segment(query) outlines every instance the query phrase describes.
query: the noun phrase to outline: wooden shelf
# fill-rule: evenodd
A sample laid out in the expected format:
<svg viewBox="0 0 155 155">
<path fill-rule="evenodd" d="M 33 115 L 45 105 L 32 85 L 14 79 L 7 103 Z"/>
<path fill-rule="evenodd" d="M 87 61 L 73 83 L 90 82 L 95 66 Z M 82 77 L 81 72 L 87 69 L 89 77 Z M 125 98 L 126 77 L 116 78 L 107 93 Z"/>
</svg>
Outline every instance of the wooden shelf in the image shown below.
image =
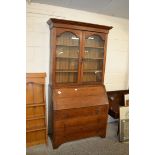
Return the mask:
<svg viewBox="0 0 155 155">
<path fill-rule="evenodd" d="M 79 48 L 81 46 L 73 45 L 58 45 L 57 43 L 56 47 L 57 46 L 70 47 L 74 47 Z M 85 46 L 85 48 L 91 48 L 100 49 L 104 49 L 104 47 L 99 47 L 95 46 L 97 47 L 89 46 Z"/>
<path fill-rule="evenodd" d="M 41 128 L 36 127 L 31 129 L 30 129 L 25 132 L 30 132 L 42 130 L 46 130 L 46 128 L 45 127 L 41 127 Z"/>
<path fill-rule="evenodd" d="M 80 45 L 79 46 L 77 45 L 68 45 L 59 44 L 55 45 L 58 46 L 71 47 L 78 47 L 79 49 Z"/>
<path fill-rule="evenodd" d="M 26 118 L 26 120 L 30 120 L 42 118 L 44 117 L 45 119 L 45 115 L 37 115 L 35 116 L 31 116 Z"/>
<path fill-rule="evenodd" d="M 41 142 L 42 144 L 47 143 L 47 133 L 46 114 L 46 104 L 45 85 L 45 73 L 29 73 L 26 79 L 26 82 L 28 82 L 32 84 L 30 85 L 26 83 L 26 145 L 27 147 L 30 146 L 38 144 L 38 142 Z"/>
<path fill-rule="evenodd" d="M 45 102 L 43 101 L 41 102 L 30 102 L 26 103 L 26 105 L 39 104 L 43 104 Z"/>
<path fill-rule="evenodd" d="M 94 73 L 93 72 L 101 73 L 103 71 L 101 70 L 84 70 L 83 73 L 90 73 L 88 72 L 92 73 L 90 72 Z"/>
<path fill-rule="evenodd" d="M 57 57 L 55 58 L 62 59 L 78 59 L 78 57 Z M 103 60 L 105 58 L 93 58 L 89 57 L 85 57 L 82 59 L 86 59 L 99 60 Z"/>
<path fill-rule="evenodd" d="M 45 103 L 41 103 L 37 104 L 38 103 L 35 103 L 31 104 L 27 104 L 26 107 L 30 107 L 39 106 L 45 106 Z"/>
<path fill-rule="evenodd" d="M 56 73 L 62 72 L 63 73 L 69 73 L 67 72 L 77 73 L 79 71 L 77 70 L 78 71 L 72 70 L 56 70 Z"/>
<path fill-rule="evenodd" d="M 91 48 L 100 49 L 104 49 L 104 47 L 95 47 L 89 46 L 85 46 L 85 48 Z"/>
<path fill-rule="evenodd" d="M 39 115 L 41 116 L 36 116 L 27 118 L 26 120 L 30 121 L 29 120 L 44 119 L 46 117 L 43 115 Z"/>
<path fill-rule="evenodd" d="M 89 58 L 85 57 L 84 60 L 87 59 L 85 60 L 90 60 L 88 59 L 93 60 L 103 60 L 105 58 Z"/>
<path fill-rule="evenodd" d="M 55 58 L 62 59 L 78 59 L 78 57 L 57 57 Z"/>
</svg>

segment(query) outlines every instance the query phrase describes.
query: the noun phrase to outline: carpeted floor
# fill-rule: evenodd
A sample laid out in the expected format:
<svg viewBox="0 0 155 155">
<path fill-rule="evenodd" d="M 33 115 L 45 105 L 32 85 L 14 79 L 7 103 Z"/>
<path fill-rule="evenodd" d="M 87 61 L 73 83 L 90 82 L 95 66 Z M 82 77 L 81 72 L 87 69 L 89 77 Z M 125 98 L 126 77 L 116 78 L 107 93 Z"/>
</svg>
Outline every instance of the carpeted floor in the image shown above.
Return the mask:
<svg viewBox="0 0 155 155">
<path fill-rule="evenodd" d="M 118 122 L 114 122 L 112 123 L 108 123 L 107 134 L 106 138 L 94 137 L 84 139 L 70 142 L 65 143 L 61 145 L 60 145 L 58 149 L 53 150 L 52 144 L 50 138 L 48 139 L 49 141 L 47 146 L 45 145 L 39 145 L 27 148 L 26 153 L 26 155 L 128 155 L 129 153 L 129 144 L 128 142 L 124 143 L 119 142 L 117 134 Z"/>
</svg>

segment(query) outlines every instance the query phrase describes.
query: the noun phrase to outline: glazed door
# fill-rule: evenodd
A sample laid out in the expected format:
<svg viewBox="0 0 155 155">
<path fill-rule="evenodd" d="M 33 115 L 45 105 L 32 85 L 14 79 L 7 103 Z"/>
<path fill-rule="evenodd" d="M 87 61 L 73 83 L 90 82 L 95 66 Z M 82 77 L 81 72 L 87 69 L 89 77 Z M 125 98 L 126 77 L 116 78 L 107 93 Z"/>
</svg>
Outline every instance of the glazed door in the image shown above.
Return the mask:
<svg viewBox="0 0 155 155">
<path fill-rule="evenodd" d="M 105 43 L 106 38 L 105 34 L 101 33 L 89 32 L 84 31 L 86 32 L 83 32 L 83 40 L 84 44 L 83 45 L 82 62 L 81 79 L 82 83 L 101 83 L 103 82 L 104 66 L 105 51 L 105 47 L 106 41 Z"/>
<path fill-rule="evenodd" d="M 81 43 L 80 43 L 82 32 L 80 31 L 67 29 L 57 28 L 56 31 L 56 50 L 55 61 L 56 59 L 55 66 L 55 80 L 56 84 L 77 84 L 79 81 L 79 67 L 80 54 L 81 48 L 80 47 Z"/>
</svg>

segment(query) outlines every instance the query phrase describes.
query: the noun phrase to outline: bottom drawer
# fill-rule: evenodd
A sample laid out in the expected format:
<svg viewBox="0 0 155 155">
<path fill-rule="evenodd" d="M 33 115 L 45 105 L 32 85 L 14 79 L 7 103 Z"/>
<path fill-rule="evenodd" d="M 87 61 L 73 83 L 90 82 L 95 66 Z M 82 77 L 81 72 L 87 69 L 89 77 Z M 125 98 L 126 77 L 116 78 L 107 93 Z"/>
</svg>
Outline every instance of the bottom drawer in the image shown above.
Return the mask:
<svg viewBox="0 0 155 155">
<path fill-rule="evenodd" d="M 65 142 L 68 141 L 76 140 L 84 138 L 92 137 L 97 136 L 105 137 L 106 135 L 106 129 L 100 129 L 96 130 L 92 130 L 84 131 L 78 132 L 80 131 L 76 132 L 68 132 L 68 133 L 61 131 L 63 132 L 59 132 L 55 133 L 53 139 L 54 143 L 60 144 Z"/>
<path fill-rule="evenodd" d="M 90 123 L 92 124 L 82 125 L 70 127 L 66 127 L 64 131 L 65 135 L 68 135 L 76 133 L 85 133 L 83 132 L 87 133 L 91 131 L 95 131 L 98 132 L 98 131 L 103 129 L 104 130 L 106 126 L 104 123 L 99 123 L 101 124 L 97 123 L 99 124 L 95 123 Z"/>
<path fill-rule="evenodd" d="M 28 132 L 26 134 L 26 145 L 28 146 L 32 146 L 33 145 L 46 143 L 46 129 L 41 130 Z"/>
<path fill-rule="evenodd" d="M 55 139 L 58 140 L 68 141 L 77 139 L 89 137 L 94 136 L 102 136 L 104 137 L 106 133 L 106 123 L 90 123 L 92 124 L 81 125 L 69 127 L 66 127 L 57 129 L 55 133 L 54 134 Z"/>
<path fill-rule="evenodd" d="M 101 130 L 101 129 L 97 131 L 93 130 L 91 130 L 87 132 L 79 132 L 72 134 L 65 135 L 65 141 L 69 141 L 78 139 L 90 137 L 97 136 L 105 136 L 105 130 Z"/>
</svg>

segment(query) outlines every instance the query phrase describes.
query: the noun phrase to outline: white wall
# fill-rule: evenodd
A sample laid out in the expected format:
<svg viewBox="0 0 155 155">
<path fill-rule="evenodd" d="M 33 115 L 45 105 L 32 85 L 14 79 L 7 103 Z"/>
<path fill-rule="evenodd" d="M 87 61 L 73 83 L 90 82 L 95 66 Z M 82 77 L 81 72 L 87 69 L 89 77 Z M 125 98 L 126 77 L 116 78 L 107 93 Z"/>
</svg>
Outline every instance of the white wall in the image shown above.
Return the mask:
<svg viewBox="0 0 155 155">
<path fill-rule="evenodd" d="M 49 77 L 48 79 L 49 71 L 49 28 L 47 23 L 46 23 L 48 19 L 53 17 L 56 18 L 78 21 L 91 23 L 105 25 L 109 26 L 113 26 L 113 30 L 110 30 L 108 41 L 107 54 L 106 68 L 105 75 L 105 84 L 107 91 L 111 90 L 115 90 L 128 89 L 128 52 L 129 54 L 128 43 L 129 39 L 128 38 L 129 33 L 128 30 L 128 20 L 126 19 L 109 16 L 93 13 L 72 9 L 36 3 L 27 4 L 27 29 L 26 27 L 27 35 L 27 41 L 26 46 L 27 44 L 26 72 L 47 72 L 47 78 L 46 80 L 48 85 Z"/>
</svg>

